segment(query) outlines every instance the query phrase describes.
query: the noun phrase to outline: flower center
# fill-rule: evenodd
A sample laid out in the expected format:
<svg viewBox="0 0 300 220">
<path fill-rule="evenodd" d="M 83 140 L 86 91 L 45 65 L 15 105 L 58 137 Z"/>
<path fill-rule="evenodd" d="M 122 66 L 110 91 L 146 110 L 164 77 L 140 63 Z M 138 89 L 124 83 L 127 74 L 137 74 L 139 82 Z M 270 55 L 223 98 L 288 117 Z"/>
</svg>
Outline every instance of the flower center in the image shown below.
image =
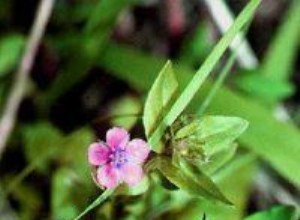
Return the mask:
<svg viewBox="0 0 300 220">
<path fill-rule="evenodd" d="M 116 148 L 115 150 L 114 148 L 110 156 L 111 159 L 111 163 L 114 167 L 119 168 L 125 163 L 127 162 L 127 160 L 126 153 L 124 149 Z"/>
</svg>

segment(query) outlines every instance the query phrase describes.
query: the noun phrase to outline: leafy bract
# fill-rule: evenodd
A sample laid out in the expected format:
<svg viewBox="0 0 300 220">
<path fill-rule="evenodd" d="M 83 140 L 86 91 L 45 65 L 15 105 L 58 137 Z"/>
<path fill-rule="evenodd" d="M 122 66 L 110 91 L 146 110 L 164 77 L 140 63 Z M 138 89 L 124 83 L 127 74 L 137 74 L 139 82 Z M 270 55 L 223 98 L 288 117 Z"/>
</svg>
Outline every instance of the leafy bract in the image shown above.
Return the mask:
<svg viewBox="0 0 300 220">
<path fill-rule="evenodd" d="M 185 191 L 191 195 L 197 197 L 201 197 L 212 200 L 216 201 L 220 201 L 227 204 L 231 204 L 223 195 L 215 184 L 202 172 L 197 168 L 195 166 L 186 164 L 181 168 L 174 166 L 171 159 L 166 157 L 156 157 L 152 162 L 154 167 L 152 168 L 157 168 L 169 181 L 181 189 Z"/>
<path fill-rule="evenodd" d="M 150 90 L 146 101 L 144 110 L 143 121 L 145 129 L 146 137 L 150 137 L 153 132 L 161 121 L 165 114 L 165 113 L 169 111 L 170 106 L 178 88 L 178 83 L 175 76 L 173 71 L 171 62 L 169 60 L 162 69 L 159 74 L 152 86 Z M 161 151 L 157 144 L 152 145 L 153 150 L 157 151 Z"/>
<path fill-rule="evenodd" d="M 262 211 L 254 214 L 244 219 L 247 220 L 296 220 L 296 211 L 295 207 L 289 206 L 277 206 L 265 211 Z"/>
<path fill-rule="evenodd" d="M 245 131 L 248 126 L 248 122 L 245 120 L 238 117 L 216 116 L 205 116 L 201 118 L 192 122 L 178 131 L 175 136 L 178 139 L 188 137 L 195 139 L 202 147 L 205 153 L 209 156 L 213 154 L 222 149 L 222 147 L 226 146 L 234 141 Z"/>
<path fill-rule="evenodd" d="M 237 148 L 237 144 L 235 143 L 231 143 L 224 147 L 219 151 L 211 155 L 207 162 L 202 164 L 201 163 L 201 167 L 205 173 L 209 174 L 213 174 L 215 172 L 233 158 L 236 152 Z"/>
</svg>

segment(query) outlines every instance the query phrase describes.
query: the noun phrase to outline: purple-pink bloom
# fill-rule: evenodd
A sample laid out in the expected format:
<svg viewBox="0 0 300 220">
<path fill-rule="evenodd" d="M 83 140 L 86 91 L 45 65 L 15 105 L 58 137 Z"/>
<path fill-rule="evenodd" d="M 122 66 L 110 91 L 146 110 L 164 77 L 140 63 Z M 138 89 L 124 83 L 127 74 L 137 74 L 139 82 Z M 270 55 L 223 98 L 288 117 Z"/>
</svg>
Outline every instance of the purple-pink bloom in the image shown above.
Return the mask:
<svg viewBox="0 0 300 220">
<path fill-rule="evenodd" d="M 137 184 L 143 179 L 143 171 L 142 166 L 148 156 L 150 151 L 150 147 L 144 140 L 140 139 L 134 139 L 129 141 L 130 138 L 128 133 L 124 128 L 115 127 L 107 131 L 106 136 L 106 143 L 101 141 L 99 142 L 93 143 L 89 146 L 88 155 L 88 159 L 90 164 L 97 167 L 97 182 L 102 186 L 106 188 L 114 188 L 121 183 L 125 183 L 132 187 Z"/>
</svg>

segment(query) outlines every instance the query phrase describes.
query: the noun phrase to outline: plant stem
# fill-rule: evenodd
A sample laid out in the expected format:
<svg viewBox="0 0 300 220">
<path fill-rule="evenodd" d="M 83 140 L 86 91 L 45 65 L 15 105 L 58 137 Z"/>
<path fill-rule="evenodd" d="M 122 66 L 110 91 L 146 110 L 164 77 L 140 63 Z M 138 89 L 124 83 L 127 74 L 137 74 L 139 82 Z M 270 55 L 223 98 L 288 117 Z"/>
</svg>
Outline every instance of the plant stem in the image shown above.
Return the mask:
<svg viewBox="0 0 300 220">
<path fill-rule="evenodd" d="M 78 220 L 80 219 L 90 211 L 103 202 L 113 193 L 115 189 L 108 189 L 106 190 L 95 200 L 81 213 L 73 220 Z"/>
</svg>

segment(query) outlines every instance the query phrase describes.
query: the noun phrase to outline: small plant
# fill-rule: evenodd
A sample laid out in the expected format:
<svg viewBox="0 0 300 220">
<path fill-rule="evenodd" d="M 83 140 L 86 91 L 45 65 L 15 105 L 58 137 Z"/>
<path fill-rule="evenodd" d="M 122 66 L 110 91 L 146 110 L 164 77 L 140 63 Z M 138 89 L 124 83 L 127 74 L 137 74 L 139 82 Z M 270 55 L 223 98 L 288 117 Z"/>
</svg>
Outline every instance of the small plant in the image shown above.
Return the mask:
<svg viewBox="0 0 300 220">
<path fill-rule="evenodd" d="M 186 108 L 235 36 L 249 21 L 259 3 L 257 0 L 252 0 L 239 16 L 231 28 L 216 46 L 190 82 L 183 91 L 179 91 L 179 83 L 173 70 L 171 61 L 167 62 L 158 75 L 150 90 L 144 106 L 143 121 L 148 144 L 138 138 L 130 142 L 128 133 L 123 128 L 114 128 L 108 131 L 106 137 L 106 143 L 100 142 L 92 144 L 89 148 L 89 162 L 93 165 L 98 167 L 95 179 L 98 184 L 113 193 L 112 189 L 118 191 L 118 187 L 124 183 L 133 188 L 141 182 L 143 173 L 150 177 L 152 172 L 159 172 L 170 184 L 187 192 L 192 196 L 199 197 L 232 205 L 232 203 L 227 199 L 209 176 L 209 174 L 221 167 L 233 156 L 236 148 L 235 140 L 243 133 L 248 126 L 248 122 L 238 117 L 197 115 L 190 117 L 183 113 Z M 107 193 L 103 193 L 98 199 L 98 203 L 94 203 L 85 210 L 77 219 L 81 217 L 99 203 Z M 154 152 L 144 165 L 142 170 L 141 166 L 146 159 L 150 149 Z"/>
</svg>

